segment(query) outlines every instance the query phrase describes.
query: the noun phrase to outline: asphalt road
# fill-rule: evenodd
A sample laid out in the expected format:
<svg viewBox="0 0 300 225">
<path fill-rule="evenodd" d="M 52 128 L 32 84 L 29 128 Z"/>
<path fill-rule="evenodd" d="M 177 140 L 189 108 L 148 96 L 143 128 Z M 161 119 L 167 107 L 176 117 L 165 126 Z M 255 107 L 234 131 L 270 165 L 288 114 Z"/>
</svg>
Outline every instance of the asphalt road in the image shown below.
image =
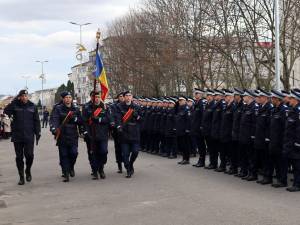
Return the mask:
<svg viewBox="0 0 300 225">
<path fill-rule="evenodd" d="M 268 186 L 262 186 L 252 182 L 243 181 L 231 176 L 201 169 L 194 168 L 190 165 L 184 166 L 179 166 L 176 159 L 171 160 L 144 153 L 140 154 L 135 167 L 136 172 L 132 179 L 126 179 L 124 174 L 117 174 L 113 151 L 113 142 L 109 146 L 109 160 L 105 171 L 108 179 L 95 181 L 91 180 L 89 167 L 84 143 L 80 143 L 80 152 L 76 167 L 76 177 L 69 183 L 61 183 L 57 149 L 48 130 L 44 129 L 40 144 L 35 151 L 35 160 L 32 173 L 33 177 L 32 183 L 21 186 L 17 185 L 18 178 L 14 158 L 13 144 L 8 141 L 0 140 L 0 225 L 61 225 L 65 224 L 82 225 L 209 225 L 300 225 L 300 193 L 290 193 L 282 189 L 275 189 Z"/>
</svg>

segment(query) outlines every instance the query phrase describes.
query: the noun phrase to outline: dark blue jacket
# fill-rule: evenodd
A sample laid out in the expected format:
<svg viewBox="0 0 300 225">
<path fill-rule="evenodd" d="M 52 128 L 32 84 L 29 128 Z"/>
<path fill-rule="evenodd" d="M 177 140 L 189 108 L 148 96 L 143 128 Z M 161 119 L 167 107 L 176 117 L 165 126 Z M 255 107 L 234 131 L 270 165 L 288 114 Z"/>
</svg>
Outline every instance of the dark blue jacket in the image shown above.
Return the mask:
<svg viewBox="0 0 300 225">
<path fill-rule="evenodd" d="M 111 109 L 106 107 L 102 104 L 99 105 L 94 107 L 92 102 L 89 102 L 84 105 L 82 115 L 85 126 L 85 128 L 88 133 L 88 136 L 92 141 L 94 137 L 96 142 L 97 141 L 107 141 L 108 139 L 110 127 L 114 127 L 114 121 L 113 116 L 111 112 Z M 97 110 L 98 108 L 102 108 L 101 112 L 96 118 L 93 114 L 93 110 Z"/>
<path fill-rule="evenodd" d="M 220 140 L 220 130 L 222 118 L 223 110 L 224 110 L 226 106 L 224 100 L 219 100 L 221 101 L 216 102 L 215 109 L 212 116 L 211 134 L 211 136 L 213 139 Z"/>
<path fill-rule="evenodd" d="M 256 118 L 256 127 L 255 132 L 254 147 L 257 149 L 264 149 L 268 147 L 268 141 L 266 140 L 269 136 L 270 117 L 273 106 L 269 101 L 268 103 L 264 104 L 266 105 L 260 107 Z"/>
<path fill-rule="evenodd" d="M 140 107 L 132 102 L 129 106 L 125 102 L 123 103 L 118 104 L 117 109 L 117 117 L 116 126 L 119 127 L 120 135 L 121 139 L 121 143 L 139 143 L 140 141 L 140 124 L 141 120 Z M 128 122 L 124 123 L 122 119 L 129 109 L 129 108 L 133 109 L 133 113 L 131 118 Z"/>
<path fill-rule="evenodd" d="M 220 128 L 220 140 L 224 143 L 230 142 L 232 139 L 232 132 L 233 118 L 233 114 L 236 107 L 236 103 L 234 102 L 230 103 L 232 104 L 226 105 L 225 111 L 224 109 L 222 116 L 222 120 Z"/>
<path fill-rule="evenodd" d="M 243 110 L 244 105 L 243 101 L 238 102 L 240 103 L 235 102 L 235 108 L 233 113 L 233 117 L 232 132 L 232 140 L 234 141 L 238 141 L 239 139 L 240 122 L 241 117 Z"/>
<path fill-rule="evenodd" d="M 11 125 L 12 132 L 12 136 L 11 140 L 12 142 L 16 142 L 33 143 L 34 141 L 34 135 L 40 135 L 41 131 L 41 128 L 39 116 L 37 108 L 31 101 L 29 101 L 25 104 L 18 100 L 15 100 L 7 106 L 4 110 L 4 113 L 13 118 Z"/>
<path fill-rule="evenodd" d="M 245 105 L 243 108 L 243 112 L 241 116 L 240 124 L 239 137 L 239 142 L 243 144 L 252 144 L 254 140 L 255 134 L 255 130 L 256 126 L 255 125 L 256 119 L 256 115 L 259 107 L 257 103 L 254 101 L 248 105 Z"/>
<path fill-rule="evenodd" d="M 292 108 L 291 109 L 288 113 L 288 117 L 286 123 L 284 135 L 283 146 L 283 154 L 287 156 L 292 159 L 300 159 L 300 105 L 299 103 L 296 107 Z"/>
<path fill-rule="evenodd" d="M 190 134 L 191 118 L 191 113 L 189 109 L 186 105 L 181 105 L 183 106 L 178 106 L 177 112 L 176 115 L 176 132 L 177 136 L 183 136 L 187 134 Z"/>
<path fill-rule="evenodd" d="M 283 142 L 285 127 L 286 119 L 288 115 L 288 110 L 290 109 L 283 103 L 278 106 L 280 107 L 274 107 L 271 111 L 270 125 L 269 132 L 269 137 L 266 138 L 269 142 L 269 148 L 270 154 L 280 154 L 282 151 L 283 146 Z"/>
<path fill-rule="evenodd" d="M 78 146 L 78 139 L 79 135 L 78 131 L 83 134 L 85 130 L 81 114 L 78 108 L 73 105 L 70 106 L 72 107 L 68 107 L 64 104 L 60 104 L 55 107 L 52 118 L 53 124 L 52 123 L 53 127 L 57 132 L 57 128 L 61 130 L 61 133 L 57 141 L 57 145 L 60 146 Z M 71 116 L 69 121 L 62 126 L 62 124 L 64 120 L 69 112 L 70 111 L 72 111 L 73 115 Z"/>
<path fill-rule="evenodd" d="M 203 115 L 200 130 L 201 128 L 202 135 L 206 137 L 210 137 L 211 135 L 211 129 L 213 113 L 215 109 L 215 102 L 214 100 L 206 104 Z"/>
<path fill-rule="evenodd" d="M 192 119 L 191 126 L 191 134 L 193 135 L 197 135 L 201 134 L 201 128 L 200 130 L 202 119 L 202 118 L 205 106 L 207 101 L 205 99 L 201 99 L 197 101 L 196 101 L 192 112 L 191 121 Z"/>
<path fill-rule="evenodd" d="M 168 137 L 176 137 L 176 113 L 175 108 L 169 108 L 168 111 L 166 118 L 165 127 L 165 136 Z"/>
</svg>

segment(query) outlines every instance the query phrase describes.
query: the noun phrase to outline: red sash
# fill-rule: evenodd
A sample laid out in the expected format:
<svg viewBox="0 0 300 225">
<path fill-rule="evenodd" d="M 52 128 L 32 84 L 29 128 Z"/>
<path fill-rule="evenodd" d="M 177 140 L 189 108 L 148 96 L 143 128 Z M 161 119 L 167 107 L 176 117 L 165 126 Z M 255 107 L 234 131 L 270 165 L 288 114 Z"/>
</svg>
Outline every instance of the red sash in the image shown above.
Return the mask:
<svg viewBox="0 0 300 225">
<path fill-rule="evenodd" d="M 124 123 L 128 122 L 131 118 L 133 114 L 134 110 L 131 108 L 129 108 L 127 112 L 125 114 L 122 119 L 123 124 Z"/>
<path fill-rule="evenodd" d="M 100 107 L 98 108 L 94 111 L 93 116 L 96 117 L 102 112 L 102 108 Z M 90 117 L 89 119 L 89 125 L 93 124 L 92 123 L 92 119 Z"/>
<path fill-rule="evenodd" d="M 58 128 L 57 129 L 56 135 L 55 138 L 57 141 L 60 136 L 62 127 L 68 122 L 73 115 L 74 112 L 73 111 L 69 111 L 65 118 L 64 119 L 60 127 Z"/>
</svg>

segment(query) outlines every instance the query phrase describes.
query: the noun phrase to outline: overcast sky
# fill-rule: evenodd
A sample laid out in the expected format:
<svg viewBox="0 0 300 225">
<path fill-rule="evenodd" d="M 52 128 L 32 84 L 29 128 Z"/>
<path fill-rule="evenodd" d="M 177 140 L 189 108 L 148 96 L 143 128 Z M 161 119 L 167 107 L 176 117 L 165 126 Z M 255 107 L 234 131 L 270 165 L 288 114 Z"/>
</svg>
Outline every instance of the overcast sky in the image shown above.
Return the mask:
<svg viewBox="0 0 300 225">
<path fill-rule="evenodd" d="M 67 81 L 67 74 L 71 72 L 70 68 L 77 63 L 75 56 L 76 51 L 75 47 L 79 40 L 79 27 L 72 25 L 67 22 L 71 21 L 82 23 L 89 22 L 93 24 L 83 28 L 83 42 L 89 51 L 94 45 L 95 37 L 95 33 L 99 27 L 104 33 L 107 23 L 127 13 L 129 9 L 137 6 L 139 0 L 0 0 L 0 77 L 1 81 L 0 90 L 0 94 L 16 94 L 17 91 L 25 87 L 25 80 L 21 76 L 29 76 L 28 85 L 30 92 L 41 89 L 41 81 L 37 78 L 41 73 L 41 65 L 35 62 L 37 60 L 46 60 L 50 61 L 45 65 L 44 71 L 46 75 L 46 81 L 45 88 L 49 88 L 56 87 Z"/>
</svg>

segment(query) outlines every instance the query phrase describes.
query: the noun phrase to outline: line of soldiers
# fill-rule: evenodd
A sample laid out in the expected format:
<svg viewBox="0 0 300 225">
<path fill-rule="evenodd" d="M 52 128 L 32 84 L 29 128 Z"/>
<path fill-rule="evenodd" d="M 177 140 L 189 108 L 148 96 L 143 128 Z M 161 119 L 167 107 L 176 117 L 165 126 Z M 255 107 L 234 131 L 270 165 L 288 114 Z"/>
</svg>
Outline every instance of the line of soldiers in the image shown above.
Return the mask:
<svg viewBox="0 0 300 225">
<path fill-rule="evenodd" d="M 197 148 L 199 155 L 199 160 L 194 166 L 209 169 L 234 175 L 248 181 L 256 181 L 261 184 L 270 184 L 277 188 L 287 186 L 287 179 L 288 167 L 292 167 L 294 175 L 293 187 L 286 188 L 290 192 L 300 191 L 300 89 L 295 89 L 290 92 L 272 90 L 271 93 L 261 89 L 255 90 L 241 90 L 236 87 L 233 91 L 225 89 L 221 90 L 207 90 L 195 89 L 194 98 L 179 97 L 149 98 L 133 98 L 132 94 L 128 91 L 119 94 L 116 102 L 110 105 L 103 104 L 100 92 L 91 92 L 91 101 L 84 106 L 81 112 L 77 106 L 73 104 L 71 92 L 63 92 L 61 96 L 62 100 L 54 106 L 49 121 L 50 129 L 56 140 L 59 151 L 60 164 L 63 172 L 64 182 L 68 182 L 70 177 L 76 176 L 74 168 L 78 153 L 78 142 L 79 134 L 83 135 L 86 143 L 93 179 L 105 178 L 104 167 L 107 161 L 109 131 L 111 131 L 115 142 L 115 153 L 119 171 L 122 174 L 122 162 L 126 169 L 126 177 L 130 178 L 134 172 L 133 164 L 138 156 L 139 150 L 145 151 L 171 158 L 176 158 L 178 153 L 182 153 L 182 159 L 178 164 L 185 165 L 190 163 L 190 155 L 195 153 Z M 15 100 L 5 108 L 4 112 L 12 118 L 12 139 L 16 153 L 16 162 L 20 177 L 19 185 L 25 184 L 23 157 L 27 158 L 25 173 L 27 182 L 32 181 L 31 168 L 34 156 L 33 151 L 35 136 L 37 144 L 41 136 L 41 128 L 37 108 L 29 99 L 27 90 L 21 90 Z M 277 180 L 273 184 L 273 174 L 275 170 Z M 258 180 L 258 173 L 263 174 L 263 179 Z M 209 162 L 206 166 L 207 152 L 209 156 Z"/>
<path fill-rule="evenodd" d="M 190 156 L 197 148 L 200 158 L 194 167 L 203 167 L 235 176 L 247 181 L 255 181 L 263 185 L 270 184 L 275 188 L 286 187 L 288 183 L 287 180 L 288 168 L 292 167 L 294 175 L 293 186 L 286 189 L 291 192 L 300 191 L 300 89 L 295 89 L 290 92 L 273 90 L 269 92 L 261 89 L 255 90 L 241 90 L 236 87 L 233 91 L 225 89 L 219 90 L 209 90 L 194 89 L 194 99 L 185 97 L 139 98 L 135 100 L 141 107 L 143 119 L 141 125 L 141 150 L 154 154 L 159 154 L 165 157 L 176 158 L 178 152 L 182 152 L 182 161 L 177 163 L 183 165 L 189 164 Z M 209 156 L 209 164 L 205 164 L 207 152 Z M 277 180 L 273 183 L 273 174 L 275 170 Z M 258 174 L 262 174 L 262 179 L 258 180 Z"/>
</svg>

